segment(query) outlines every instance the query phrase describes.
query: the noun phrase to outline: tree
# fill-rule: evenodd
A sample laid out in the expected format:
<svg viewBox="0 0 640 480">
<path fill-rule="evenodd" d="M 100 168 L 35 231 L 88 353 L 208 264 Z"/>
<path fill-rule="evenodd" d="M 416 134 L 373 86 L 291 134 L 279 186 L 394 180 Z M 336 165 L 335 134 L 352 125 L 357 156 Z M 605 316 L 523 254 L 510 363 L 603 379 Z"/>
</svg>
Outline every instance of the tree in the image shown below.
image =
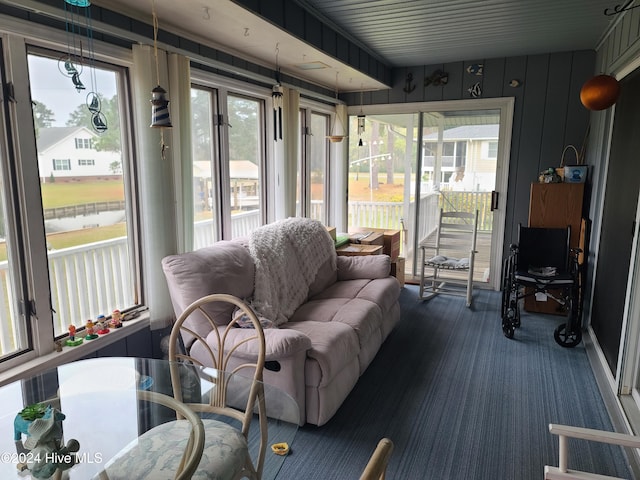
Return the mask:
<svg viewBox="0 0 640 480">
<path fill-rule="evenodd" d="M 258 141 L 259 135 L 258 120 L 259 106 L 256 101 L 237 97 L 230 97 L 229 108 L 229 156 L 230 160 L 248 160 L 254 163 L 259 163 L 259 154 Z"/>
<path fill-rule="evenodd" d="M 119 161 L 114 161 L 109 164 L 109 168 L 112 174 L 116 174 L 121 173 L 121 162 Z"/>
<path fill-rule="evenodd" d="M 100 94 L 97 95 L 102 105 L 100 111 L 106 120 L 107 128 L 104 132 L 100 133 L 94 144 L 95 149 L 99 151 L 104 151 L 121 152 L 121 146 L 119 108 L 117 94 L 110 99 L 106 99 Z M 67 126 L 83 126 L 91 130 L 95 131 L 93 120 L 94 114 L 88 109 L 87 105 L 83 104 L 78 106 L 70 115 L 66 123 Z"/>
<path fill-rule="evenodd" d="M 211 100 L 210 98 L 211 94 L 207 91 L 192 89 L 191 105 L 192 123 L 191 129 L 194 160 L 199 161 L 211 161 L 212 153 L 211 139 L 212 131 L 211 125 L 212 121 L 212 115 L 210 110 Z"/>
<path fill-rule="evenodd" d="M 55 121 L 55 115 L 53 111 L 48 108 L 45 104 L 34 100 L 32 103 L 33 116 L 36 133 L 36 137 L 38 137 L 39 130 L 42 128 L 50 128 Z"/>
</svg>

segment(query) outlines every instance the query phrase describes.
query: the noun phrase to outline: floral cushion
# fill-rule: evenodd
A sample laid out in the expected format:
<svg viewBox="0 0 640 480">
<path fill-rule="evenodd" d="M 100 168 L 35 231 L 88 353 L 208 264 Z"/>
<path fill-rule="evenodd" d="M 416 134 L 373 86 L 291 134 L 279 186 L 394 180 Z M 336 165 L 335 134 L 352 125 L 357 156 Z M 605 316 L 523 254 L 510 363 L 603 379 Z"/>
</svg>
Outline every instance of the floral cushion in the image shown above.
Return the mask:
<svg viewBox="0 0 640 480">
<path fill-rule="evenodd" d="M 163 424 L 152 429 L 142 435 L 106 464 L 105 469 L 110 480 L 150 479 L 155 480 L 173 479 L 185 448 L 192 425 L 186 420 L 178 420 Z M 239 430 L 225 423 L 210 419 L 203 419 L 205 431 L 205 445 L 199 466 L 192 478 L 194 480 L 224 480 L 237 478 L 242 470 L 248 455 L 248 449 L 246 439 Z"/>
</svg>

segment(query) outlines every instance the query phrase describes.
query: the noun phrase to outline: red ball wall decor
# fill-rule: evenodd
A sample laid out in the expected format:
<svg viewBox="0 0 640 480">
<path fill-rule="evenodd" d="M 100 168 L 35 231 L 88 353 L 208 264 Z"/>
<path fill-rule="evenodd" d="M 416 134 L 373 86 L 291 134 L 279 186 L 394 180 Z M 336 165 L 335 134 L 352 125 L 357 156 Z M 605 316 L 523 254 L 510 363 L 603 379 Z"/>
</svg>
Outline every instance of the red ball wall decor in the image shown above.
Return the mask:
<svg viewBox="0 0 640 480">
<path fill-rule="evenodd" d="M 580 98 L 583 105 L 590 110 L 603 110 L 613 105 L 616 101 L 620 91 L 620 87 L 618 82 L 614 77 L 607 75 L 597 75 L 588 80 L 583 86 L 580 92 Z"/>
</svg>

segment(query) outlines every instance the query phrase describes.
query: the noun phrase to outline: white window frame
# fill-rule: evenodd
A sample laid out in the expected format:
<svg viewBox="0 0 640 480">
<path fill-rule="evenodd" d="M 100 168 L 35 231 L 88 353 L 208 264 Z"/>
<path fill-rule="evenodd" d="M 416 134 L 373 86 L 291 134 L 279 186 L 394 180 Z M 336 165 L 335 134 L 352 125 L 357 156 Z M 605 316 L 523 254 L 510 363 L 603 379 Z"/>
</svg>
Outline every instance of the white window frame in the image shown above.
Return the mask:
<svg viewBox="0 0 640 480">
<path fill-rule="evenodd" d="M 8 218 L 11 223 L 19 223 L 22 237 L 12 242 L 12 250 L 19 243 L 24 254 L 24 262 L 11 262 L 18 278 L 22 278 L 29 293 L 18 294 L 28 302 L 36 314 L 26 320 L 31 332 L 30 348 L 0 361 L 0 385 L 13 380 L 27 372 L 34 373 L 87 355 L 147 326 L 148 314 L 144 313 L 120 332 L 115 332 L 101 341 L 81 349 L 65 348 L 62 353 L 55 352 L 55 342 L 50 301 L 49 278 L 41 273 L 49 270 L 41 200 L 38 195 L 23 195 L 18 205 L 7 205 L 7 210 L 16 209 L 15 222 Z M 11 103 L 6 115 L 11 126 L 13 151 L 9 153 L 4 114 L 0 120 L 0 147 L 7 158 L 15 158 L 18 170 L 16 176 L 19 180 L 18 191 L 39 184 L 38 162 L 23 160 L 37 158 L 36 142 L 30 98 L 27 52 L 30 47 L 48 48 L 55 52 L 65 52 L 67 38 L 64 32 L 14 18 L 0 17 L 0 36 L 4 55 L 5 73 L 4 81 L 13 85 L 15 102 Z M 94 40 L 95 59 L 126 69 L 132 66 L 132 51 Z M 133 158 L 132 131 L 128 116 L 131 107 L 121 108 L 121 129 L 128 134 L 122 146 L 123 154 Z M 129 234 L 131 256 L 140 269 L 140 252 L 137 247 L 137 220 L 133 220 Z M 119 76 L 119 93 L 129 100 L 128 88 L 125 76 Z M 138 274 L 136 297 L 140 300 L 140 307 L 144 310 L 140 279 Z M 131 161 L 131 182 L 135 181 L 135 167 Z M 131 185 L 124 185 L 129 195 L 137 189 Z M 135 208 L 135 199 L 130 207 Z"/>
<path fill-rule="evenodd" d="M 347 141 L 344 139 L 342 143 L 328 143 L 326 151 L 327 155 L 326 164 L 326 168 L 324 174 L 324 219 L 321 220 L 327 225 L 336 225 L 336 210 L 336 206 L 332 198 L 338 198 L 335 193 L 337 187 L 336 176 L 340 169 L 331 167 L 337 163 L 336 156 L 336 152 L 340 145 L 346 145 Z M 306 217 L 310 216 L 311 209 L 310 178 L 310 173 L 311 143 L 309 135 L 313 135 L 315 132 L 306 132 L 301 130 L 301 148 L 304 149 L 301 177 L 302 184 L 301 189 L 301 200 L 302 204 L 301 215 Z M 305 126 L 311 128 L 311 114 L 327 115 L 329 124 L 328 131 L 330 135 L 330 127 L 336 122 L 336 110 L 329 105 L 311 100 L 306 98 L 301 98 L 300 103 L 300 113 L 305 116 Z"/>
<path fill-rule="evenodd" d="M 212 112 L 215 120 L 216 114 L 220 115 L 224 125 L 228 125 L 228 96 L 235 96 L 246 97 L 264 102 L 265 109 L 263 134 L 264 138 L 264 148 L 263 161 L 260 167 L 260 202 L 261 220 L 262 224 L 275 220 L 275 188 L 269 188 L 274 182 L 275 173 L 273 141 L 268 140 L 273 138 L 273 127 L 268 113 L 272 107 L 271 90 L 199 70 L 192 67 L 191 74 L 191 87 L 207 89 L 216 92 L 218 112 Z M 212 163 L 213 195 L 217 202 L 218 208 L 214 217 L 219 223 L 216 229 L 217 240 L 230 239 L 232 234 L 231 219 L 231 187 L 229 179 L 229 140 L 227 128 L 216 128 L 214 120 L 212 141 L 212 145 L 219 153 Z M 184 228 L 194 228 L 185 224 Z"/>
<path fill-rule="evenodd" d="M 55 171 L 71 171 L 71 159 L 54 159 L 52 160 L 53 164 L 52 167 L 54 172 Z"/>
</svg>

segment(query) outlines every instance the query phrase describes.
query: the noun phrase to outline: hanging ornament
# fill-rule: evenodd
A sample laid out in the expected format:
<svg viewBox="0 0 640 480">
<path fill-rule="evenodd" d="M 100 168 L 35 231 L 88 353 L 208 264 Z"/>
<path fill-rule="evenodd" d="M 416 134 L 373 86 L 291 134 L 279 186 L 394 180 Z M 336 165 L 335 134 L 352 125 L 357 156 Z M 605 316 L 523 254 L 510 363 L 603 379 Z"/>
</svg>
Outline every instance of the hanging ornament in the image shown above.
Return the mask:
<svg viewBox="0 0 640 480">
<path fill-rule="evenodd" d="M 281 140 L 283 139 L 283 127 L 282 114 L 284 90 L 280 81 L 279 54 L 279 43 L 277 43 L 275 48 L 276 70 L 276 84 L 272 88 L 273 117 L 274 129 L 274 141 Z"/>
<path fill-rule="evenodd" d="M 344 131 L 344 126 L 336 108 L 336 112 L 330 132 L 330 135 L 327 136 L 330 142 L 335 143 L 343 142 L 342 141 L 346 136 L 343 134 L 334 134 L 336 123 L 336 119 L 340 121 L 341 127 L 341 131 Z M 338 76 L 339 72 L 336 72 L 336 78 L 335 97 L 338 101 Z"/>
<path fill-rule="evenodd" d="M 282 108 L 283 106 L 283 87 L 279 84 L 274 85 L 272 89 L 273 108 L 274 110 L 273 114 L 274 120 L 274 140 L 282 140 L 283 136 Z"/>
<path fill-rule="evenodd" d="M 482 93 L 481 83 L 479 82 L 478 82 L 471 86 L 467 89 L 471 96 L 471 97 L 476 98 L 481 97 Z"/>
<path fill-rule="evenodd" d="M 170 128 L 172 127 L 169 114 L 168 106 L 169 102 L 165 97 L 166 91 L 159 85 L 152 90 L 152 97 L 151 101 L 152 107 L 152 121 L 150 126 L 155 128 L 162 127 Z"/>
<path fill-rule="evenodd" d="M 168 147 L 165 142 L 164 135 L 164 129 L 172 127 L 170 119 L 168 106 L 169 102 L 164 95 L 168 92 L 160 86 L 159 62 L 157 43 L 159 25 L 155 7 L 155 0 L 151 0 L 152 6 L 152 13 L 154 38 L 153 42 L 156 74 L 157 85 L 151 92 L 152 115 L 151 124 L 151 128 L 160 128 L 160 138 L 161 156 L 164 161 L 166 158 L 166 151 Z"/>
<path fill-rule="evenodd" d="M 607 75 L 597 75 L 588 80 L 582 87 L 580 93 L 580 98 L 582 103 L 587 109 L 597 111 L 606 109 L 612 106 L 616 101 L 620 92 L 620 87 L 618 82 L 614 77 Z"/>
<path fill-rule="evenodd" d="M 363 115 L 358 115 L 357 120 L 359 140 L 358 146 L 363 146 L 362 134 L 364 133 L 365 129 L 365 116 Z"/>
<path fill-rule="evenodd" d="M 357 117 L 357 127 L 359 139 L 358 146 L 363 146 L 362 136 L 365 131 L 365 116 L 362 112 L 363 104 L 363 93 L 362 86 L 361 84 L 360 99 L 360 113 Z"/>
<path fill-rule="evenodd" d="M 101 103 L 97 90 L 97 85 L 94 62 L 95 58 L 93 39 L 93 31 L 91 17 L 90 0 L 64 0 L 66 29 L 67 35 L 67 54 L 59 59 L 59 69 L 62 74 L 70 78 L 78 93 L 87 89 L 81 78 L 85 64 L 89 65 L 91 89 L 86 99 L 86 104 L 92 116 L 91 124 L 96 133 L 102 133 L 107 130 L 107 119 L 101 111 Z M 83 39 L 82 30 L 86 31 L 86 39 Z M 85 19 L 82 25 L 82 18 Z"/>
</svg>

